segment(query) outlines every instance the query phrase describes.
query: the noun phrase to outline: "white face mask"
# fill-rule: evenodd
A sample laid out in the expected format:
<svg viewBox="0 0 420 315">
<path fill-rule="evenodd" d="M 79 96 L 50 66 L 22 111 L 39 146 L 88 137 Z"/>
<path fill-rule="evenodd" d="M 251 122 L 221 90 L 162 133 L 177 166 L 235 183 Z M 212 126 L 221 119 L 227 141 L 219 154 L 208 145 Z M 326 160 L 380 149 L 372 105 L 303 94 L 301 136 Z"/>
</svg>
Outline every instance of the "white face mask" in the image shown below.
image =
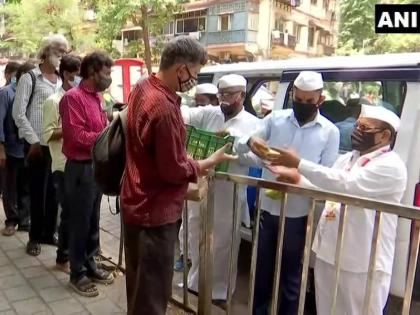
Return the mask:
<svg viewBox="0 0 420 315">
<path fill-rule="evenodd" d="M 72 81 L 68 81 L 69 84 L 73 87 L 77 87 L 80 83 L 82 79 L 80 76 L 75 76 L 74 80 Z"/>
<path fill-rule="evenodd" d="M 57 69 L 59 68 L 61 60 L 61 58 L 55 55 L 51 55 L 50 57 L 49 55 L 49 63 L 55 67 Z"/>
</svg>

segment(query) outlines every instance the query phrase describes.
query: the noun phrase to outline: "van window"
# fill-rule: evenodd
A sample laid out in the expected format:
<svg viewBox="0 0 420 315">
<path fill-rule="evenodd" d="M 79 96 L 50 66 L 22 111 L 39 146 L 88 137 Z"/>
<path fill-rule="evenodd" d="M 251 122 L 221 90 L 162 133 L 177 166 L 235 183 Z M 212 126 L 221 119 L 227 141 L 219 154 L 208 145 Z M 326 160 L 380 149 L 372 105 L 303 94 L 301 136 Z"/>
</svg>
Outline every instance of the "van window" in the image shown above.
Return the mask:
<svg viewBox="0 0 420 315">
<path fill-rule="evenodd" d="M 259 87 L 256 89 L 251 98 L 252 106 L 257 114 L 258 117 L 264 117 L 273 110 L 277 92 L 280 84 L 278 80 L 274 80 L 268 81 L 259 82 Z"/>
<path fill-rule="evenodd" d="M 406 90 L 406 81 L 327 81 L 324 85 L 324 94 L 326 98 L 320 110 L 321 114 L 334 123 L 340 129 L 340 150 L 345 151 L 351 150 L 351 141 L 350 136 L 353 130 L 355 122 L 360 113 L 361 104 L 366 104 L 382 106 L 392 111 L 400 116 L 404 102 Z M 285 103 L 287 108 L 292 108 L 292 82 L 289 87 L 289 92 Z"/>
</svg>

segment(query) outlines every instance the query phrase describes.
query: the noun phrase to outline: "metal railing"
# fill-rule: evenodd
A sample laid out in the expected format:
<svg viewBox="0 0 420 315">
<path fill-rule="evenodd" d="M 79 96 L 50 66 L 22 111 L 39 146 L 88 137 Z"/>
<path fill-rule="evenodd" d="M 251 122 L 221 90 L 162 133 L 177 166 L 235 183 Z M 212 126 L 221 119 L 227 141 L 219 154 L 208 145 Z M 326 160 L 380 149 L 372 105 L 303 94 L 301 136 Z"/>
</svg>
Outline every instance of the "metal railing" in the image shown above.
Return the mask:
<svg viewBox="0 0 420 315">
<path fill-rule="evenodd" d="M 393 214 L 399 217 L 414 220 L 415 227 L 410 246 L 409 261 L 402 314 L 409 315 L 419 247 L 420 223 L 420 213 L 419 208 L 379 202 L 372 199 L 363 198 L 321 190 L 304 188 L 297 186 L 255 178 L 225 173 L 210 174 L 208 181 L 208 192 L 206 200 L 200 206 L 199 277 L 198 308 L 191 305 L 188 296 L 188 270 L 187 266 L 188 252 L 188 208 L 186 207 L 183 215 L 184 233 L 184 254 L 183 299 L 172 299 L 188 311 L 202 315 L 212 315 L 213 245 L 214 193 L 215 179 L 230 181 L 234 186 L 234 197 L 232 201 L 233 211 L 232 242 L 230 255 L 228 292 L 225 310 L 227 314 L 233 314 L 232 306 L 234 273 L 237 263 L 237 252 L 240 242 L 239 232 L 241 223 L 241 212 L 237 205 L 239 185 L 245 185 L 257 187 L 257 203 L 253 235 L 248 304 L 248 314 L 252 314 L 253 308 L 260 217 L 261 209 L 259 193 L 261 189 L 272 189 L 284 192 L 284 197 L 281 202 L 280 211 L 277 250 L 273 291 L 271 305 L 271 315 L 277 314 L 283 246 L 285 219 L 285 213 L 284 209 L 288 194 L 295 194 L 309 197 L 311 201 L 307 222 L 300 293 L 298 315 L 304 315 L 304 310 L 307 284 L 314 222 L 315 207 L 317 202 L 331 201 L 341 203 L 335 258 L 335 280 L 333 288 L 331 314 L 335 314 L 344 234 L 348 205 L 369 209 L 375 209 L 375 217 L 364 305 L 364 314 L 368 314 L 368 310 L 371 298 L 371 291 L 377 253 L 382 213 Z"/>
</svg>

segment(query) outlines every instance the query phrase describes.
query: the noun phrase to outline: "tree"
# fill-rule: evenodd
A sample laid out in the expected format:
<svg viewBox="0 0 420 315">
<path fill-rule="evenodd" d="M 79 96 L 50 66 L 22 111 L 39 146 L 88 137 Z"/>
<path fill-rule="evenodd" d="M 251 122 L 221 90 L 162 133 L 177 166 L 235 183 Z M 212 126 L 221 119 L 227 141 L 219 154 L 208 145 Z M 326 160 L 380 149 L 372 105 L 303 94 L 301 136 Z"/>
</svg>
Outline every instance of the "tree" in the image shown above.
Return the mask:
<svg viewBox="0 0 420 315">
<path fill-rule="evenodd" d="M 374 23 L 374 6 L 377 1 L 375 0 L 342 0 L 340 4 L 340 20 L 339 31 L 338 52 L 344 54 L 353 54 L 358 51 L 367 48 L 371 46 L 366 47 L 375 36 Z"/>
<path fill-rule="evenodd" d="M 343 55 L 360 54 L 377 54 L 407 52 L 420 52 L 420 37 L 416 34 L 376 34 L 374 27 L 374 6 L 379 1 L 373 0 L 342 0 L 340 6 L 340 16 L 339 39 L 337 53 Z M 393 4 L 416 4 L 419 0 L 394 0 Z"/>
<path fill-rule="evenodd" d="M 141 27 L 141 38 L 139 46 L 132 44 L 129 51 L 135 47 L 139 47 L 139 52 L 143 53 L 148 71 L 151 73 L 154 56 L 157 52 L 155 46 L 152 47 L 150 37 L 153 37 L 155 43 L 161 41 L 163 27 L 172 19 L 174 14 L 179 10 L 177 3 L 165 0 L 98 0 L 98 23 L 99 29 L 98 44 L 112 54 L 115 55 L 115 50 L 113 44 L 114 39 L 121 35 L 121 30 L 125 25 L 130 24 Z"/>
<path fill-rule="evenodd" d="M 10 42 L 14 49 L 23 53 L 31 54 L 35 53 L 42 38 L 53 33 L 60 33 L 66 36 L 73 45 L 76 50 L 84 50 L 91 46 L 94 41 L 94 32 L 88 27 L 84 27 L 83 16 L 83 11 L 79 4 L 79 0 L 23 0 L 19 1 L 8 1 L 1 10 L 5 15 L 7 20 L 6 29 L 14 40 Z"/>
</svg>

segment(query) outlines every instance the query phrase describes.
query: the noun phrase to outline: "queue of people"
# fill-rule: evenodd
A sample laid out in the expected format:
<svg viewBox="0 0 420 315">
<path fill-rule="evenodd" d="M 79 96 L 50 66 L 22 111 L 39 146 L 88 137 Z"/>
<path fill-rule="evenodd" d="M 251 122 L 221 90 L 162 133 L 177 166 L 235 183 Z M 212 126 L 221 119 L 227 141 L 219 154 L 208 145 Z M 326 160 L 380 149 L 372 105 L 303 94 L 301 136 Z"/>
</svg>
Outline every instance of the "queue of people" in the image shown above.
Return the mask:
<svg viewBox="0 0 420 315">
<path fill-rule="evenodd" d="M 339 156 L 340 133 L 336 126 L 320 114 L 319 110 L 324 100 L 322 75 L 312 71 L 302 71 L 294 82 L 292 91 L 293 109 L 274 111 L 261 120 L 246 111 L 244 105 L 247 93 L 247 82 L 244 77 L 234 74 L 222 76 L 216 84 L 197 84 L 200 70 L 207 60 L 205 48 L 194 38 L 180 36 L 167 43 L 162 53 L 159 71 L 138 82 L 129 97 L 125 135 L 126 165 L 121 190 L 121 204 L 125 249 L 128 314 L 164 315 L 171 294 L 174 253 L 178 233 L 181 242 L 183 234 L 178 228 L 189 182 L 196 182 L 218 164 L 229 161 L 231 174 L 247 175 L 251 166 L 263 168 L 262 177 L 267 180 L 275 180 L 400 203 L 406 185 L 407 173 L 405 165 L 391 148 L 400 124 L 399 117 L 383 107 L 363 105 L 351 137 L 352 152 Z M 113 61 L 103 52 L 93 52 L 82 58 L 67 53 L 70 45 L 62 35 L 51 35 L 43 42 L 38 55 L 39 63 L 9 63 L 5 71 L 7 86 L 0 90 L 0 165 L 7 183 L 3 188 L 3 203 L 7 219 L 2 235 L 11 236 L 17 230 L 29 230 L 28 255 L 40 256 L 43 243 L 57 246 L 56 268 L 69 274 L 71 287 L 80 295 L 91 297 L 99 295 L 96 283 L 111 284 L 114 280 L 112 275 L 96 264 L 95 257 L 99 251 L 99 225 L 102 194 L 94 179 L 91 151 L 96 140 L 108 123 L 101 94 L 110 87 Z M 374 216 L 373 210 L 354 207 L 348 215 L 343 248 L 343 260 L 337 300 L 337 309 L 339 314 L 361 314 L 371 243 L 365 241 L 372 237 Z M 309 198 L 290 194 L 285 205 L 286 215 L 278 314 L 297 314 L 298 307 Z M 271 299 L 276 258 L 281 197 L 261 192 L 261 217 L 256 270 L 254 315 L 267 314 Z M 232 212 L 233 186 L 227 182 L 215 181 L 213 300 L 227 300 L 229 281 L 229 262 L 232 243 Z M 340 210 L 340 203 L 326 202 L 312 249 L 316 253 L 315 276 L 317 310 L 319 314 L 329 313 L 334 275 L 334 256 Z M 396 237 L 397 216 L 383 214 L 380 239 L 369 314 L 381 314 L 388 297 Z M 229 146 L 225 146 L 206 159 L 195 161 L 186 154 L 186 124 L 209 131 L 225 133 L 235 137 L 234 155 L 228 154 Z M 188 278 L 188 289 L 198 293 L 199 237 L 199 204 L 188 201 L 189 246 L 191 263 Z M 246 200 L 246 186 L 239 188 L 238 206 L 244 225 L 250 224 Z M 196 87 L 196 108 L 181 106 L 180 94 Z M 60 225 L 56 226 L 60 207 Z"/>
<path fill-rule="evenodd" d="M 37 61 L 29 61 L 22 64 L 11 62 L 5 67 L 6 86 L 0 90 L 0 166 L 5 177 L 3 192 L 3 205 L 6 216 L 5 227 L 1 233 L 5 236 L 11 236 L 18 230 L 29 231 L 29 237 L 26 249 L 28 255 L 37 256 L 41 254 L 43 244 L 57 246 L 56 264 L 55 268 L 70 275 L 70 285 L 78 294 L 89 297 L 97 296 L 99 292 L 95 283 L 110 284 L 114 281 L 112 274 L 97 266 L 95 259 L 99 252 L 99 214 L 102 195 L 95 182 L 93 175 L 91 151 L 96 138 L 107 127 L 107 114 L 104 110 L 104 101 L 101 94 L 111 85 L 111 68 L 114 62 L 103 52 L 92 52 L 82 59 L 77 55 L 68 54 L 69 44 L 64 36 L 56 34 L 44 39 L 39 50 Z"/>
</svg>

